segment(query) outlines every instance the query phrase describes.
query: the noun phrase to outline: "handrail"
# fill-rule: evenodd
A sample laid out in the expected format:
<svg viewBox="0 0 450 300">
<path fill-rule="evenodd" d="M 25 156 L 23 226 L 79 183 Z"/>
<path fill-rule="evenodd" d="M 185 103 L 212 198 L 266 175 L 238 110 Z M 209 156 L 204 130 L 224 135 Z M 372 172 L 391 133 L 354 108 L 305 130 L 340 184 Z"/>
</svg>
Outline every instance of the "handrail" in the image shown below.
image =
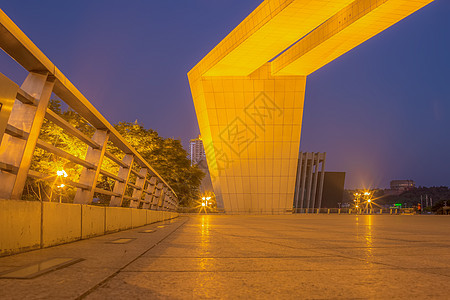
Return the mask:
<svg viewBox="0 0 450 300">
<path fill-rule="evenodd" d="M 48 58 L 18 27 L 0 8 L 0 42 L 2 49 L 23 67 L 30 72 L 43 73 L 49 74 L 55 78 L 55 82 L 53 92 L 79 114 L 97 129 L 110 131 L 109 139 L 114 145 L 127 154 L 133 154 L 135 160 L 140 166 L 148 169 L 150 174 L 155 176 L 176 195 L 172 188 L 168 184 L 150 165 L 120 134 L 106 119 Z"/>
</svg>

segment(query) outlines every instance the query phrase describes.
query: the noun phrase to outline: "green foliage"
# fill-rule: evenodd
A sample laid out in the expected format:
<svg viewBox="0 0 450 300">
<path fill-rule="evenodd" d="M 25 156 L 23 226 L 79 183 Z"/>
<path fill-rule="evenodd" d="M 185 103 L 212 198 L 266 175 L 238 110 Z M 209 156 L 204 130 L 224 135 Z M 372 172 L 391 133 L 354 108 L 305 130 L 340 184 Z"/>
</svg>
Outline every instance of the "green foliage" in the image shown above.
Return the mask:
<svg viewBox="0 0 450 300">
<path fill-rule="evenodd" d="M 154 169 L 174 190 L 183 206 L 191 205 L 192 201 L 200 197 L 199 187 L 205 174 L 196 166 L 191 166 L 187 153 L 183 148 L 180 141 L 175 139 L 169 138 L 165 139 L 159 136 L 157 132 L 151 129 L 146 129 L 140 124 L 124 122 L 118 122 L 114 127 L 141 155 Z"/>
<path fill-rule="evenodd" d="M 165 139 L 159 136 L 157 132 L 151 129 L 147 129 L 136 123 L 120 122 L 113 127 L 119 132 L 172 188 L 177 195 L 181 205 L 189 205 L 195 199 L 199 199 L 199 187 L 204 174 L 198 167 L 190 165 L 187 152 L 183 148 L 179 140 L 169 138 Z M 38 180 L 28 179 L 23 198 L 30 200 L 47 200 L 61 197 L 63 202 L 71 202 L 75 193 L 75 189 L 66 186 L 63 196 L 55 187 L 56 181 L 56 171 L 64 169 L 68 175 L 67 180 L 78 181 L 82 167 L 36 147 L 33 159 L 31 169 L 49 175 L 51 180 Z M 59 127 L 46 119 L 43 124 L 39 138 L 77 157 L 84 159 L 88 146 L 76 138 L 67 134 Z M 91 138 L 96 130 L 77 113 L 70 109 L 63 110 L 59 100 L 50 100 L 49 108 L 59 115 L 73 126 Z M 115 181 L 104 176 L 100 176 L 96 187 L 112 191 Z M 105 157 L 102 163 L 102 169 L 113 174 L 117 174 L 119 167 L 114 163 Z M 125 154 L 108 141 L 107 150 L 121 159 Z"/>
</svg>

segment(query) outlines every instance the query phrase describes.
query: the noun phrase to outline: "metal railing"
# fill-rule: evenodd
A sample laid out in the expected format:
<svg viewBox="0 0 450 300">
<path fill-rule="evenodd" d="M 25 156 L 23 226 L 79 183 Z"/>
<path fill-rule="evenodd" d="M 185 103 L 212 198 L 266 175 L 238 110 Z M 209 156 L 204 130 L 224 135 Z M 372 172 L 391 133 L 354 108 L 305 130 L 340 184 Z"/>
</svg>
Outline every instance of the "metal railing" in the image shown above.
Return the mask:
<svg viewBox="0 0 450 300">
<path fill-rule="evenodd" d="M 36 147 L 82 167 L 77 181 L 64 180 L 64 184 L 77 189 L 72 203 L 91 204 L 96 193 L 110 197 L 109 205 L 158 210 L 176 210 L 178 203 L 176 194 L 167 183 L 152 167 L 119 133 L 63 74 L 15 24 L 4 12 L 0 10 L 0 48 L 30 73 L 20 87 L 0 72 L 0 199 L 21 199 L 27 178 L 33 178 L 39 180 L 48 180 L 55 174 L 44 174 L 30 168 Z M 40 132 L 44 119 L 59 127 L 67 134 L 80 140 L 87 148 L 85 158 L 78 157 L 41 139 Z M 91 138 L 76 128 L 48 107 L 52 92 L 89 123 L 96 130 Z M 108 190 L 98 187 L 99 175 L 114 181 L 113 190 Z M 101 168 L 105 158 L 117 166 L 118 173 L 114 174 Z M 121 151 L 121 158 L 105 149 L 111 144 Z"/>
</svg>

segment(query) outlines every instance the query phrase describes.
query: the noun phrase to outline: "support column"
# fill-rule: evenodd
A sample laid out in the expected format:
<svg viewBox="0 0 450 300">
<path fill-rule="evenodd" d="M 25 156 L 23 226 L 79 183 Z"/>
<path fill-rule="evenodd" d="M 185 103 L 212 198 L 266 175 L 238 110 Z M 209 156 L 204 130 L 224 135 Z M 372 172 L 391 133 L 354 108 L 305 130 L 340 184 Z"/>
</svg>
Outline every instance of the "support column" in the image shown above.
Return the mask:
<svg viewBox="0 0 450 300">
<path fill-rule="evenodd" d="M 323 153 L 323 158 L 321 171 L 320 180 L 319 192 L 318 199 L 319 203 L 318 208 L 321 208 L 322 196 L 324 180 L 325 168 L 326 153 L 327 152 Z"/>
<path fill-rule="evenodd" d="M 311 191 L 312 181 L 313 173 L 312 175 L 313 163 L 313 153 L 307 153 L 308 160 L 308 165 L 310 165 L 309 169 L 307 171 L 308 181 L 306 191 L 306 197 L 307 205 L 308 211 L 311 206 Z"/>
<path fill-rule="evenodd" d="M 315 208 L 316 208 L 316 203 L 319 203 L 316 200 L 317 184 L 319 171 L 320 153 L 318 152 L 313 154 L 314 158 L 314 175 L 312 193 L 312 207 Z"/>
<path fill-rule="evenodd" d="M 88 169 L 85 167 L 83 167 L 80 177 L 79 182 L 86 185 L 90 187 L 90 189 L 86 190 L 79 188 L 77 190 L 73 203 L 86 204 L 90 204 L 92 201 L 94 193 L 101 167 L 109 135 L 108 131 L 102 130 L 97 130 L 94 134 L 92 140 L 102 147 L 98 149 L 91 148 L 93 147 L 88 147 L 85 158 L 86 162 L 91 163 L 97 167 L 94 169 Z"/>
<path fill-rule="evenodd" d="M 299 196 L 300 190 L 301 174 L 302 162 L 302 158 L 303 156 L 301 151 L 299 157 L 298 162 L 296 179 L 295 190 L 296 191 L 294 201 L 294 209 L 295 209 L 294 213 L 296 213 L 298 212 Z"/>
<path fill-rule="evenodd" d="M 138 172 L 141 177 L 138 176 L 136 180 L 136 184 L 135 185 L 141 189 L 134 189 L 133 192 L 132 197 L 138 199 L 138 201 L 131 200 L 130 205 L 131 208 L 138 208 L 141 202 L 142 195 L 144 191 L 144 187 L 146 179 L 146 177 L 148 173 L 148 169 L 146 168 L 140 168 L 142 169 Z"/>
<path fill-rule="evenodd" d="M 0 162 L 9 164 L 19 168 L 16 174 L 4 172 L 0 172 L 0 182 L 1 184 L 0 197 L 7 199 L 20 199 L 22 195 L 33 155 L 48 104 L 54 85 L 54 78 L 46 75 L 30 72 L 20 88 L 39 101 L 37 106 L 20 103 L 20 101 L 15 101 L 9 119 L 9 124 L 25 132 L 28 136 L 24 141 L 8 135 L 3 138 L 0 147 Z"/>
<path fill-rule="evenodd" d="M 122 161 L 128 166 L 126 167 L 122 167 L 122 165 L 119 169 L 118 176 L 124 180 L 123 182 L 116 181 L 114 187 L 113 192 L 116 193 L 120 194 L 120 196 L 113 196 L 111 197 L 110 206 L 114 206 L 119 207 L 121 206 L 123 201 L 123 197 L 125 193 L 128 181 L 130 176 L 132 164 L 133 164 L 134 158 L 132 154 L 126 154 Z"/>
<path fill-rule="evenodd" d="M 308 158 L 307 153 L 303 153 L 304 158 L 304 162 L 302 165 L 302 169 L 301 188 L 301 196 L 300 194 L 301 207 L 302 209 L 305 208 L 304 202 L 305 194 L 306 175 L 306 173 Z"/>
</svg>

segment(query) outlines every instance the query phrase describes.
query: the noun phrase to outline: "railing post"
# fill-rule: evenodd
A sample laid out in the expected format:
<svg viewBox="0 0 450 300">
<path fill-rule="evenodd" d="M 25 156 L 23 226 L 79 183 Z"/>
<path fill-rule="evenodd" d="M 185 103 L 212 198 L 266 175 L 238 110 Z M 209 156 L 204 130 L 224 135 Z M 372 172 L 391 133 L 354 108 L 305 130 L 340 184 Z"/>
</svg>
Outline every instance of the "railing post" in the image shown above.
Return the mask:
<svg viewBox="0 0 450 300">
<path fill-rule="evenodd" d="M 162 190 L 162 192 L 159 200 L 158 205 L 159 206 L 161 210 L 165 210 L 164 207 L 165 209 L 164 205 L 167 191 L 167 187 L 165 185 Z"/>
<path fill-rule="evenodd" d="M 110 206 L 120 207 L 121 206 L 123 201 L 123 197 L 125 193 L 127 185 L 129 179 L 134 158 L 132 154 L 126 154 L 123 159 L 122 161 L 127 165 L 126 167 L 122 167 L 122 166 L 119 168 L 118 177 L 122 178 L 125 181 L 121 182 L 117 181 L 115 182 L 113 192 L 121 195 L 119 196 L 113 196 L 111 197 Z"/>
<path fill-rule="evenodd" d="M 12 108 L 14 104 L 19 86 L 2 74 L 0 72 L 0 145 L 8 123 Z"/>
<path fill-rule="evenodd" d="M 82 171 L 80 175 L 79 182 L 86 185 L 91 188 L 88 190 L 84 190 L 78 187 L 73 203 L 88 204 L 92 202 L 94 193 L 101 168 L 102 163 L 109 135 L 108 131 L 102 130 L 98 130 L 93 134 L 92 140 L 97 143 L 102 147 L 98 149 L 91 148 L 93 147 L 88 147 L 85 158 L 85 161 L 94 164 L 97 168 L 92 170 L 83 167 Z"/>
<path fill-rule="evenodd" d="M 141 189 L 134 189 L 133 192 L 132 197 L 138 199 L 138 201 L 131 200 L 130 205 L 131 208 L 138 208 L 142 200 L 142 195 L 144 191 L 145 181 L 146 183 L 146 178 L 148 173 L 148 169 L 146 168 L 141 168 L 139 174 L 141 177 L 138 176 L 136 180 L 136 184 L 135 185 Z"/>
<path fill-rule="evenodd" d="M 163 184 L 164 183 L 160 182 L 158 184 L 157 182 L 156 188 L 153 199 L 152 200 L 151 209 L 155 209 L 158 208 L 160 199 L 161 197 L 162 192 Z"/>
<path fill-rule="evenodd" d="M 24 104 L 19 101 L 15 101 L 9 118 L 9 124 L 28 134 L 23 140 L 8 135 L 2 139 L 0 147 L 0 162 L 12 165 L 18 168 L 17 173 L 15 174 L 4 172 L 0 172 L 0 197 L 8 199 L 21 199 L 33 155 L 49 101 L 51 96 L 54 84 L 54 77 L 50 77 L 46 74 L 41 74 L 30 72 L 21 87 L 22 89 L 34 98 L 38 100 L 37 106 Z"/>
<path fill-rule="evenodd" d="M 156 188 L 157 178 L 153 176 L 152 176 L 148 182 L 148 185 L 146 190 L 145 199 L 144 197 L 145 202 L 142 208 L 145 209 L 150 209 L 153 199 L 155 190 Z"/>
</svg>

